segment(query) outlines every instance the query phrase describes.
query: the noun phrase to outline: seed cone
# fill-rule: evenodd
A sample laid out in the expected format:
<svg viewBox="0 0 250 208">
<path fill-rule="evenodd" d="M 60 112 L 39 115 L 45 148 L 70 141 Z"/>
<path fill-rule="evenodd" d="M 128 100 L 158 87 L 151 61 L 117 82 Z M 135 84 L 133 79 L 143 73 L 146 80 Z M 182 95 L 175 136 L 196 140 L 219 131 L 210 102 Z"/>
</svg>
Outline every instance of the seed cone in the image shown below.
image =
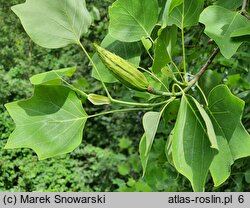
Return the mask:
<svg viewBox="0 0 250 208">
<path fill-rule="evenodd" d="M 146 78 L 143 73 L 142 73 L 135 67 L 122 58 L 111 52 L 95 44 L 94 43 L 94 47 L 95 47 L 100 58 L 104 64 L 117 79 L 122 83 L 129 88 L 139 91 L 147 91 L 149 84 L 148 80 Z"/>
</svg>

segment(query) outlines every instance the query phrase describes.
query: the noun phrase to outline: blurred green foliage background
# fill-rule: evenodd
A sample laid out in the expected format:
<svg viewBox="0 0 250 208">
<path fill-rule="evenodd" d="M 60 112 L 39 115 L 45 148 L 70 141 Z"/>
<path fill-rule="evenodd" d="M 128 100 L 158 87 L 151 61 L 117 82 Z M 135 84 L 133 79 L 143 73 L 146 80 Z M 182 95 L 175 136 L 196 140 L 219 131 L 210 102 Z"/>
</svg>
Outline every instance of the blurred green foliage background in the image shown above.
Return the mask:
<svg viewBox="0 0 250 208">
<path fill-rule="evenodd" d="M 166 157 L 164 151 L 165 142 L 171 129 L 171 124 L 166 127 L 162 120 L 151 154 L 147 173 L 142 180 L 142 170 L 138 154 L 139 139 L 143 133 L 141 119 L 144 112 L 114 114 L 89 120 L 84 131 L 83 143 L 72 153 L 50 159 L 39 161 L 33 151 L 28 149 L 4 150 L 3 148 L 9 135 L 14 128 L 14 124 L 4 107 L 5 103 L 30 97 L 33 89 L 28 78 L 35 74 L 54 69 L 58 69 L 71 66 L 77 66 L 77 71 L 71 81 L 76 86 L 87 92 L 101 92 L 101 85 L 90 76 L 91 72 L 88 61 L 80 49 L 74 46 L 69 46 L 62 49 L 50 50 L 42 48 L 34 44 L 25 33 L 18 19 L 10 9 L 13 5 L 24 2 L 24 0 L 0 0 L 0 191 L 188 191 L 192 190 L 187 180 L 176 172 L 172 166 L 166 162 Z M 243 123 L 250 132 L 250 61 L 249 45 L 245 44 L 231 60 L 225 60 L 222 56 L 218 56 L 210 68 L 214 70 L 205 74 L 202 83 L 206 85 L 209 79 L 217 78 L 219 82 L 224 82 L 230 87 L 233 93 L 246 101 Z M 113 0 L 86 0 L 88 8 L 91 12 L 95 21 L 92 26 L 87 37 L 82 37 L 82 41 L 89 52 L 93 53 L 92 42 L 100 43 L 107 33 L 108 21 L 107 11 Z M 186 44 L 188 48 L 188 64 L 194 73 L 204 62 L 212 50 L 213 46 L 204 44 L 208 40 L 206 36 L 201 36 L 202 26 L 200 25 L 186 32 Z M 214 188 L 211 178 L 208 179 L 207 191 L 250 191 L 250 158 L 246 158 L 236 162 L 232 168 L 232 175 L 222 187 Z M 118 96 L 125 98 L 131 96 L 130 92 L 120 85 L 109 85 L 111 92 L 119 92 Z M 93 107 L 90 103 L 86 103 L 85 110 L 92 113 L 101 111 L 104 107 Z M 144 57 L 144 65 L 148 65 L 148 60 Z M 178 63 L 178 47 L 176 53 L 176 60 Z"/>
</svg>

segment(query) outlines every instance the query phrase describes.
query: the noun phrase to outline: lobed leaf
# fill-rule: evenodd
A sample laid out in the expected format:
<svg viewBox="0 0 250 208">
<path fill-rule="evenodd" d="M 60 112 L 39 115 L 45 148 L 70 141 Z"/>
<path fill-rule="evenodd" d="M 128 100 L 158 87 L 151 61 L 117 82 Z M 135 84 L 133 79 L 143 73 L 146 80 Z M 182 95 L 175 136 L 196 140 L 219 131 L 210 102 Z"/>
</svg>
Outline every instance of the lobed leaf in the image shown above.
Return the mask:
<svg viewBox="0 0 250 208">
<path fill-rule="evenodd" d="M 74 73 L 76 69 L 76 67 L 69 67 L 71 68 L 67 68 L 56 70 L 51 70 L 51 71 L 38 74 L 35 75 L 30 78 L 30 82 L 34 85 L 39 85 L 44 84 L 42 85 L 48 84 L 52 84 L 52 85 L 56 83 L 60 83 L 62 79 L 63 76 L 67 76 L 71 77 Z"/>
<path fill-rule="evenodd" d="M 245 40 L 236 38 L 231 38 L 231 34 L 235 31 L 236 31 L 242 28 L 248 27 L 250 26 L 250 22 L 247 18 L 243 17 L 240 13 L 229 10 L 224 8 L 224 7 L 217 6 L 213 5 L 215 6 L 210 6 L 208 7 L 201 13 L 199 21 L 205 25 L 206 26 L 205 31 L 206 34 L 215 41 L 219 48 L 223 56 L 229 59 L 230 58 L 234 55 L 239 47 L 243 42 Z M 243 35 L 243 33 L 240 34 Z"/>
<path fill-rule="evenodd" d="M 226 8 L 226 9 L 235 10 L 241 6 L 242 4 L 242 0 L 225 0 L 227 1 L 223 0 L 218 0 L 213 4 L 216 5 Z"/>
<path fill-rule="evenodd" d="M 211 173 L 216 187 L 221 184 L 230 176 L 230 172 L 231 166 L 235 160 L 240 158 L 245 157 L 250 155 L 250 136 L 247 132 L 243 126 L 241 122 L 241 118 L 243 111 L 244 105 L 244 101 L 239 99 L 230 92 L 229 88 L 225 85 L 219 85 L 212 90 L 209 95 L 208 100 L 209 105 L 207 111 L 210 117 L 214 127 L 216 135 L 219 148 L 219 153 L 215 156 L 210 168 Z"/>
<path fill-rule="evenodd" d="M 39 45 L 46 48 L 58 48 L 63 47 L 69 44 L 79 44 L 80 39 L 81 35 L 86 34 L 91 23 L 91 18 L 90 14 L 86 8 L 85 0 L 25 0 L 27 2 L 13 6 L 12 9 L 18 17 L 19 17 L 24 28 L 27 33 L 34 42 Z"/>
<path fill-rule="evenodd" d="M 146 149 L 145 154 L 148 154 L 152 146 L 153 142 L 154 139 L 157 131 L 161 116 L 161 113 L 159 112 L 153 112 L 152 111 L 145 113 L 145 115 L 143 117 L 143 126 L 145 131 L 146 139 Z"/>
<path fill-rule="evenodd" d="M 172 141 L 172 155 L 174 164 L 177 170 L 186 177 L 188 178 L 192 185 L 194 191 L 203 191 L 208 172 L 211 164 L 216 153 L 215 149 L 214 149 L 209 146 L 216 147 L 216 143 L 213 138 L 213 129 L 206 130 L 209 128 L 212 128 L 210 124 L 211 122 L 207 115 L 205 118 L 205 123 L 203 119 L 205 113 L 206 112 L 202 111 L 203 117 L 201 115 L 194 100 L 191 96 L 187 96 L 183 95 L 180 106 L 176 122 L 174 129 Z"/>
<path fill-rule="evenodd" d="M 33 97 L 27 100 L 9 103 L 5 105 L 8 111 L 16 124 L 16 128 L 10 136 L 4 149 L 23 148 L 32 148 L 37 154 L 39 159 L 43 159 L 52 157 L 73 151 L 81 143 L 83 134 L 82 133 L 84 127 L 88 116 L 82 107 L 81 102 L 77 97 L 75 93 L 65 86 L 41 85 L 36 85 Z"/>
<path fill-rule="evenodd" d="M 158 20 L 158 0 L 116 0 L 112 5 L 109 10 L 110 21 L 109 30 L 110 35 L 114 37 L 115 39 L 126 42 L 133 42 L 141 40 L 143 37 L 145 38 L 149 37 Z"/>
<path fill-rule="evenodd" d="M 250 35 L 250 24 L 247 25 L 249 26 L 242 27 L 235 30 L 230 34 L 230 37 L 236 37 Z"/>
<path fill-rule="evenodd" d="M 147 164 L 149 158 L 149 154 L 153 144 L 158 127 L 162 114 L 162 112 L 155 112 L 151 111 L 146 113 L 145 113 L 143 117 L 143 127 L 145 131 L 145 132 L 141 139 L 139 147 L 140 157 L 143 169 L 143 176 L 144 176 L 146 172 Z"/>
<path fill-rule="evenodd" d="M 177 26 L 181 29 L 182 28 L 184 28 L 196 25 L 198 24 L 199 20 L 200 13 L 202 12 L 204 5 L 204 0 L 183 0 L 182 4 L 181 4 L 173 9 L 169 14 L 168 16 L 168 20 L 167 25 L 175 24 Z M 180 2 L 181 1 L 177 0 L 178 5 Z"/>
<path fill-rule="evenodd" d="M 176 7 L 183 3 L 183 0 L 169 0 L 167 1 L 166 1 L 162 17 L 162 28 L 166 28 L 164 27 L 168 26 L 168 22 L 170 14 L 173 10 Z"/>
<path fill-rule="evenodd" d="M 210 92 L 215 86 L 219 85 L 222 81 L 222 75 L 215 71 L 211 70 L 206 70 L 206 71 L 201 77 L 199 80 L 199 85 L 204 93 L 206 97 L 208 96 Z"/>
<path fill-rule="evenodd" d="M 163 29 L 161 32 L 161 33 L 157 39 L 156 38 L 155 44 L 154 55 L 155 57 L 153 62 L 152 71 L 155 73 L 159 73 L 163 67 L 170 63 L 171 59 L 172 52 L 177 40 L 177 27 L 175 26 L 171 26 L 173 27 Z"/>
</svg>

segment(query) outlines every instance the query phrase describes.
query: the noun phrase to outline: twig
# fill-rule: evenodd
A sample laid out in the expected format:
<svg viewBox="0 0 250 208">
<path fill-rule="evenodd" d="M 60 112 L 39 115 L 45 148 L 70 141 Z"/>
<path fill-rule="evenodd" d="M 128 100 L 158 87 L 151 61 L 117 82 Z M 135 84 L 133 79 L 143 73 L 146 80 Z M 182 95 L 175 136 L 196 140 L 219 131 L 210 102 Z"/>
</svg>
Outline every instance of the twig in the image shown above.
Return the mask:
<svg viewBox="0 0 250 208">
<path fill-rule="evenodd" d="M 247 0 L 243 0 L 241 11 L 241 14 L 246 17 L 246 18 L 250 20 L 250 16 L 248 15 L 246 10 L 247 4 Z"/>
<path fill-rule="evenodd" d="M 242 7 L 241 11 L 246 11 L 247 1 L 248 0 L 243 0 Z"/>
<path fill-rule="evenodd" d="M 199 79 L 204 73 L 208 67 L 212 62 L 218 53 L 219 53 L 220 49 L 217 47 L 209 58 L 205 64 L 196 75 L 194 75 L 193 79 L 189 82 L 187 87 L 182 90 L 185 92 L 189 90 Z M 243 0 L 241 12 L 242 15 L 249 19 L 250 19 L 250 17 L 247 13 L 246 9 L 247 5 L 247 0 Z"/>
<path fill-rule="evenodd" d="M 196 83 L 203 74 L 207 69 L 208 67 L 212 62 L 218 53 L 219 53 L 220 49 L 218 47 L 214 49 L 214 51 L 207 61 L 203 66 L 198 73 L 194 75 L 193 79 L 188 83 L 187 87 L 186 87 L 180 92 L 174 93 L 164 92 L 156 90 L 151 86 L 148 88 L 148 92 L 154 94 L 162 95 L 167 96 L 180 96 L 184 93 L 188 91 L 192 86 L 196 84 Z"/>
<path fill-rule="evenodd" d="M 208 67 L 212 62 L 218 53 L 219 53 L 220 49 L 217 47 L 209 58 L 205 64 L 200 70 L 197 74 L 195 74 L 192 80 L 188 82 L 188 83 L 187 87 L 184 88 L 182 92 L 175 93 L 174 95 L 172 94 L 174 93 L 168 93 L 160 91 L 155 90 L 153 87 L 150 87 L 148 90 L 149 93 L 163 95 L 167 96 L 179 96 L 186 92 L 193 86 L 194 86 L 199 79 L 204 73 L 207 69 Z M 247 18 L 248 19 L 250 19 L 250 17 L 247 13 L 246 9 L 247 5 L 247 0 L 243 0 L 241 12 L 241 14 Z M 211 42 L 214 40 L 210 40 Z"/>
<path fill-rule="evenodd" d="M 194 75 L 193 79 L 189 82 L 188 87 L 190 86 L 190 87 L 194 85 L 196 83 L 206 70 L 218 53 L 219 53 L 220 49 L 217 47 L 209 58 L 205 64 L 196 75 Z"/>
<path fill-rule="evenodd" d="M 241 14 L 246 17 L 246 18 L 250 20 L 250 15 L 248 15 L 245 11 L 244 13 L 242 12 Z"/>
</svg>

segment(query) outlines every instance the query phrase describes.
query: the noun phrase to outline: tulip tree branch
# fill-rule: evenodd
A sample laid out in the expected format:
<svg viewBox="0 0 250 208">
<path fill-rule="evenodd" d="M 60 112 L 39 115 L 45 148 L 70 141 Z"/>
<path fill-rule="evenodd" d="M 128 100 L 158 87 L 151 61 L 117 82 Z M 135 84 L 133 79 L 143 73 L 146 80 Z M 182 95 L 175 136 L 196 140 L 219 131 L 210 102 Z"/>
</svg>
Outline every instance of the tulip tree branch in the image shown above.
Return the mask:
<svg viewBox="0 0 250 208">
<path fill-rule="evenodd" d="M 212 62 L 218 53 L 219 53 L 220 49 L 217 47 L 218 48 L 214 49 L 214 51 L 205 64 L 200 70 L 193 78 L 188 84 L 188 88 L 190 85 L 190 87 L 194 85 L 204 73 L 208 67 Z"/>
<path fill-rule="evenodd" d="M 174 93 L 164 92 L 156 90 L 152 87 L 149 87 L 148 90 L 149 93 L 162 95 L 167 96 L 179 96 L 186 92 L 193 86 L 194 86 L 199 79 L 204 73 L 212 62 L 218 53 L 219 53 L 220 49 L 218 47 L 216 48 L 215 48 L 213 52 L 207 61 L 200 70 L 197 74 L 196 73 L 190 82 L 189 80 L 187 87 L 186 87 L 180 92 Z"/>
<path fill-rule="evenodd" d="M 247 0 L 243 0 L 241 11 L 241 14 L 246 17 L 246 18 L 250 20 L 250 16 L 248 15 L 246 10 L 247 4 Z"/>
</svg>

